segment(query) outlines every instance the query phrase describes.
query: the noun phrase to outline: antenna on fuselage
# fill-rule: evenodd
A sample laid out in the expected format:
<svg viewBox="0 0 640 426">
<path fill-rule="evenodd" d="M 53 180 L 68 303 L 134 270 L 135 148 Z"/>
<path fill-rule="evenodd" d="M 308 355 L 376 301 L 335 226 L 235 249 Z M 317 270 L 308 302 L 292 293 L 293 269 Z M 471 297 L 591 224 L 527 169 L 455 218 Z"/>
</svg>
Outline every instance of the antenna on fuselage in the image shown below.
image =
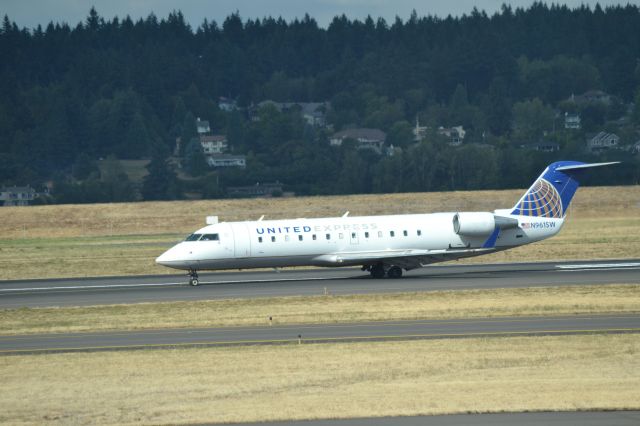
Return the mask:
<svg viewBox="0 0 640 426">
<path fill-rule="evenodd" d="M 265 215 L 263 215 L 256 221 L 262 221 L 264 219 Z"/>
<path fill-rule="evenodd" d="M 348 216 L 350 212 L 348 211 L 347 211 L 341 216 L 344 218 L 348 217 Z"/>
</svg>

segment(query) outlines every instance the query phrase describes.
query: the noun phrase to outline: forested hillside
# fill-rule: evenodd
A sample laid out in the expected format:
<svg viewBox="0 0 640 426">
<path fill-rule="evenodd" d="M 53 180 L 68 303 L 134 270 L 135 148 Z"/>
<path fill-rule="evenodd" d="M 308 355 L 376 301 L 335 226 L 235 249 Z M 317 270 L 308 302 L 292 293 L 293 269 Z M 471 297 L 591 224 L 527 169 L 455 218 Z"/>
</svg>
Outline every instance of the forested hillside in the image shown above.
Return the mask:
<svg viewBox="0 0 640 426">
<path fill-rule="evenodd" d="M 127 17 L 104 20 L 94 8 L 82 24 L 50 23 L 34 29 L 19 28 L 5 15 L 0 34 L 0 185 L 41 185 L 52 181 L 52 202 L 83 202 L 181 198 L 187 193 L 208 197 L 224 197 L 228 186 L 280 181 L 286 190 L 302 194 L 419 191 L 526 186 L 547 162 L 557 159 L 624 160 L 625 164 L 597 177 L 600 184 L 637 184 L 640 180 L 640 163 L 632 145 L 639 141 L 640 104 L 640 9 L 636 6 L 573 9 L 536 3 L 527 9 L 504 8 L 492 17 L 477 9 L 457 19 L 414 15 L 391 22 L 373 18 L 360 21 L 338 16 L 324 29 L 309 16 L 290 22 L 279 19 L 246 20 L 234 13 L 221 23 L 205 20 L 198 28 L 190 28 L 179 11 L 165 17 L 150 16 L 135 22 Z M 212 134 L 225 135 L 231 153 L 247 156 L 245 168 L 210 168 L 203 163 L 203 152 L 188 143 L 196 134 L 195 117 L 209 121 Z M 353 141 L 331 147 L 331 134 L 353 127 L 380 129 L 387 135 L 382 153 L 359 148 Z M 256 108 L 264 100 L 279 102 L 327 102 L 325 126 L 310 126 L 296 109 Z M 116 159 L 151 159 L 143 185 L 132 183 Z M 591 135 L 602 131 L 616 134 L 620 142 L 612 149 L 591 152 L 585 146 Z M 466 132 L 463 143 L 453 145 L 439 129 L 462 125 Z M 565 129 L 566 115 L 580 116 L 582 125 L 576 129 Z M 606 96 L 606 102 L 582 97 L 591 90 Z M 232 110 L 218 108 L 221 96 L 234 102 Z M 419 138 L 414 135 L 416 120 L 424 127 Z M 552 149 L 535 150 L 534 145 L 542 143 Z"/>
</svg>

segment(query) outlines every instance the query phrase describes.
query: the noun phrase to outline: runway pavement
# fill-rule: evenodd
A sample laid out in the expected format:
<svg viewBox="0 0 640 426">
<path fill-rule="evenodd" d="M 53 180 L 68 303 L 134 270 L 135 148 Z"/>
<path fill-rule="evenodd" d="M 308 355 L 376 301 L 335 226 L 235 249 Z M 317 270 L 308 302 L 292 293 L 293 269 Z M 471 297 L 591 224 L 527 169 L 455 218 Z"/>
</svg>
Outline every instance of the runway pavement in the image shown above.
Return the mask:
<svg viewBox="0 0 640 426">
<path fill-rule="evenodd" d="M 46 352 L 125 350 L 157 348 L 244 345 L 330 343 L 347 342 L 455 338 L 490 336 L 557 335 L 596 333 L 640 333 L 640 314 L 606 315 L 557 316 L 549 317 L 514 317 L 441 320 L 391 321 L 297 325 L 208 328 L 195 328 L 87 333 L 63 333 L 11 336 L 0 336 L 0 355 Z"/>
<path fill-rule="evenodd" d="M 622 283 L 640 283 L 640 260 L 609 260 L 605 261 L 583 261 L 543 263 L 491 264 L 463 265 L 435 265 L 407 272 L 402 279 L 370 279 L 368 274 L 355 268 L 310 269 L 304 270 L 223 272 L 200 274 L 201 285 L 197 287 L 188 286 L 186 275 L 168 275 L 9 281 L 0 282 L 0 308 L 51 306 L 67 306 L 235 298 L 271 297 L 298 295 L 318 295 L 327 292 L 334 294 L 352 294 L 467 289 Z"/>
</svg>

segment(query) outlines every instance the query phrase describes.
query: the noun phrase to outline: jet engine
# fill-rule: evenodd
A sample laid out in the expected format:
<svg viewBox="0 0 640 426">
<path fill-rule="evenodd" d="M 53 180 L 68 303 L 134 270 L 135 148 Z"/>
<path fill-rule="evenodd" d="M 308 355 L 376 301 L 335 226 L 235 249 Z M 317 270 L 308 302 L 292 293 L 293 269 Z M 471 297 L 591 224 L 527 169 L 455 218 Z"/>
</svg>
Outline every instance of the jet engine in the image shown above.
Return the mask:
<svg viewBox="0 0 640 426">
<path fill-rule="evenodd" d="M 459 213 L 456 213 L 453 218 L 453 224 L 454 232 L 459 235 L 463 235 L 469 237 L 478 237 L 490 235 L 495 229 L 496 223 L 494 214 L 487 212 L 463 212 Z"/>
</svg>

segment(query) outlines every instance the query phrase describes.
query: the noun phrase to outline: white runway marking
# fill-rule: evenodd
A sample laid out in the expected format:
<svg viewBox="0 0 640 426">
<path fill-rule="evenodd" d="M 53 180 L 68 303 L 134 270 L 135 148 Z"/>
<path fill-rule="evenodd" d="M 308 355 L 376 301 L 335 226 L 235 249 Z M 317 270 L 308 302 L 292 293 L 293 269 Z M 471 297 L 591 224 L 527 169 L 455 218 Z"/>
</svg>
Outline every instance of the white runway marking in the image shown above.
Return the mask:
<svg viewBox="0 0 640 426">
<path fill-rule="evenodd" d="M 158 283 L 136 284 L 124 284 L 102 285 L 92 285 L 70 286 L 41 287 L 21 288 L 16 288 L 0 289 L 0 292 L 12 292 L 35 291 L 60 290 L 95 289 L 113 288 L 126 287 L 141 287 L 164 286 L 169 286 L 173 285 L 186 284 L 182 282 L 177 282 L 175 283 Z"/>
<path fill-rule="evenodd" d="M 579 270 L 602 269 L 634 269 L 640 267 L 640 263 L 599 263 L 597 264 L 585 264 L 563 265 L 556 265 L 556 268 L 568 270 Z"/>
<path fill-rule="evenodd" d="M 84 290 L 99 289 L 122 288 L 149 287 L 157 287 L 181 285 L 188 286 L 186 280 L 183 282 L 157 283 L 133 284 L 92 285 L 70 286 L 40 287 L 14 288 L 0 289 L 0 293 L 18 292 L 39 291 L 66 290 Z M 232 280 L 208 282 L 201 281 L 201 284 L 228 284 L 251 283 L 265 283 L 272 282 L 295 281 L 315 281 L 336 279 L 341 277 L 312 277 L 310 278 L 289 278 L 242 280 Z"/>
</svg>

